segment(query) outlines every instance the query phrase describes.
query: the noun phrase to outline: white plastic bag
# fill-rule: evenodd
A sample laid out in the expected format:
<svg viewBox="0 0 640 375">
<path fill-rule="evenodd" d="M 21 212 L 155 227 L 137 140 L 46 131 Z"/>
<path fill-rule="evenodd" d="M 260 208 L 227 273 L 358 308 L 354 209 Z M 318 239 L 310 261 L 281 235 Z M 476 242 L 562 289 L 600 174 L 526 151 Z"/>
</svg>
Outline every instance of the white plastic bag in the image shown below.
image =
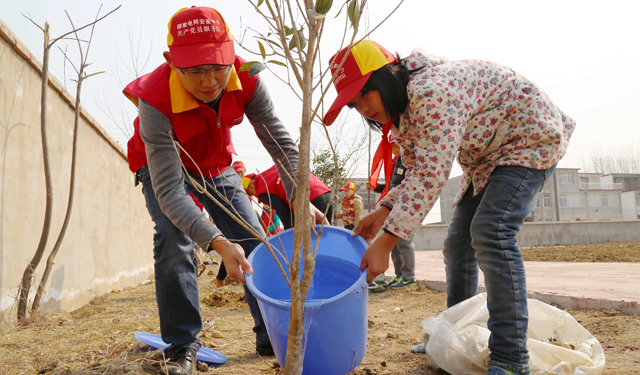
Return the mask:
<svg viewBox="0 0 640 375">
<path fill-rule="evenodd" d="M 529 323 L 527 344 L 530 356 L 531 371 L 533 375 L 551 374 L 556 375 L 598 375 L 603 372 L 605 365 L 605 356 L 600 343 L 568 313 L 534 299 L 528 299 Z M 489 355 L 488 342 L 490 332 L 487 328 L 488 313 L 485 292 L 449 308 L 437 317 L 423 320 L 421 324 L 428 337 L 426 350 L 439 367 L 451 374 L 458 375 L 484 375 L 488 368 Z"/>
</svg>

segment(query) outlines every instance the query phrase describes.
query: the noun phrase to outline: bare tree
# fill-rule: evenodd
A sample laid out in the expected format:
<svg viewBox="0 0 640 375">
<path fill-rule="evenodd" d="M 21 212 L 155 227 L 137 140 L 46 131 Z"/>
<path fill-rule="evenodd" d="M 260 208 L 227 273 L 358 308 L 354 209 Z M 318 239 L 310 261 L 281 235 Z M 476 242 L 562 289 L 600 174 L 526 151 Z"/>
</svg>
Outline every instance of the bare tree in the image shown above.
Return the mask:
<svg viewBox="0 0 640 375">
<path fill-rule="evenodd" d="M 46 201 L 44 222 L 40 240 L 34 256 L 24 271 L 18 294 L 18 306 L 17 317 L 20 321 L 26 317 L 28 298 L 34 273 L 44 254 L 50 230 L 53 202 L 53 195 L 49 162 L 50 160 L 48 149 L 46 113 L 47 100 L 49 55 L 51 47 L 59 40 L 66 39 L 68 35 L 75 34 L 75 39 L 80 47 L 81 63 L 78 72 L 75 113 L 70 188 L 67 210 L 61 231 L 47 262 L 47 271 L 45 271 L 47 277 L 67 228 L 73 203 L 77 141 L 77 132 L 79 120 L 81 84 L 84 79 L 91 77 L 83 72 L 86 65 L 86 56 L 83 60 L 81 42 L 87 42 L 79 39 L 78 32 L 92 25 L 91 33 L 92 37 L 95 24 L 117 10 L 119 6 L 107 14 L 79 28 L 75 28 L 70 18 L 72 30 L 51 41 L 49 37 L 49 26 L 46 21 L 43 29 L 29 17 L 25 16 L 44 33 L 44 43 L 41 100 L 41 130 L 46 191 Z M 47 282 L 44 274 L 37 292 L 41 295 L 43 285 Z M 35 306 L 32 311 L 36 310 L 39 303 L 39 295 L 37 301 L 33 301 Z"/>
<path fill-rule="evenodd" d="M 337 192 L 347 180 L 351 179 L 363 162 L 366 162 L 367 170 L 371 160 L 366 159 L 367 143 L 361 141 L 369 136 L 368 125 L 358 126 L 347 126 L 353 123 L 348 117 L 342 117 L 324 132 L 324 127 L 316 126 L 322 131 L 321 136 L 312 138 L 311 157 L 311 165 L 312 173 L 330 187 L 333 192 Z M 332 202 L 335 208 L 340 204 L 341 200 L 338 194 L 332 194 Z M 335 153 L 328 145 L 333 142 Z M 360 118 L 356 121 L 361 122 L 361 116 Z M 331 223 L 332 218 L 328 218 Z"/>
<path fill-rule="evenodd" d="M 582 168 L 585 173 L 596 173 L 609 174 L 613 173 L 634 174 L 640 174 L 640 147 L 627 146 L 617 149 L 600 149 L 592 150 L 587 154 L 582 154 Z"/>
<path fill-rule="evenodd" d="M 330 76 L 328 67 L 323 65 L 320 57 L 320 41 L 323 34 L 327 13 L 332 9 L 333 0 L 248 0 L 269 25 L 268 34 L 254 30 L 257 35 L 259 52 L 254 52 L 247 48 L 243 40 L 240 41 L 241 47 L 262 58 L 262 62 L 253 60 L 244 65 L 241 70 L 248 70 L 252 75 L 268 68 L 269 64 L 284 65 L 288 68 L 286 77 L 280 79 L 287 84 L 302 102 L 302 110 L 300 132 L 300 153 L 295 182 L 297 187 L 294 209 L 298 214 L 295 218 L 295 227 L 303 229 L 295 231 L 292 259 L 289 266 L 291 293 L 291 307 L 286 359 L 283 369 L 285 374 L 300 374 L 302 370 L 305 346 L 302 341 L 303 334 L 304 304 L 311 285 L 314 269 L 318 240 L 314 250 L 311 245 L 311 230 L 304 229 L 311 227 L 309 215 L 309 187 L 311 127 L 314 121 L 321 123 L 322 101 L 336 75 Z M 338 14 L 345 10 L 343 39 L 340 44 L 352 46 L 355 42 L 362 11 L 367 6 L 367 0 L 347 0 L 341 4 Z M 326 127 L 324 127 L 337 171 L 338 167 L 337 152 Z M 313 94 L 316 90 L 320 91 L 319 99 L 314 102 Z M 304 267 L 301 278 L 300 261 L 304 256 Z M 338 66 L 338 73 L 346 57 L 341 61 L 335 61 Z M 321 235 L 322 230 L 316 235 Z"/>
<path fill-rule="evenodd" d="M 368 137 L 368 125 L 358 126 L 353 126 L 354 121 L 350 121 L 349 117 L 342 117 L 337 121 L 325 132 L 325 126 L 317 124 L 316 128 L 322 131 L 321 137 L 315 137 L 311 139 L 312 144 L 311 149 L 312 158 L 327 150 L 331 149 L 329 144 L 332 143 L 337 154 L 341 157 L 342 161 L 338 163 L 340 168 L 344 169 L 344 173 L 343 177 L 347 179 L 352 177 L 365 160 L 367 148 L 367 143 L 361 141 Z M 358 115 L 357 123 L 363 122 Z"/>
</svg>

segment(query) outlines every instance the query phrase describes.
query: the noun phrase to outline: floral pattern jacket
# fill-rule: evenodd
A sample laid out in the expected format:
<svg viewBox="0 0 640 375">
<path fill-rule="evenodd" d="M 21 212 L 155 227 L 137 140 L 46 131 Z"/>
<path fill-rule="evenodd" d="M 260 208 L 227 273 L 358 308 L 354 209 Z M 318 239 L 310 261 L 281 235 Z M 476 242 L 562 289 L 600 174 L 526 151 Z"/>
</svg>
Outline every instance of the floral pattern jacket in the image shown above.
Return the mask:
<svg viewBox="0 0 640 375">
<path fill-rule="evenodd" d="M 412 72 L 408 83 L 409 107 L 400 119 L 399 129 L 392 127 L 392 133 L 402 149 L 402 161 L 408 170 L 401 185 L 391 190 L 380 203 L 394 206 L 384 225 L 386 230 L 404 239 L 409 239 L 421 224 L 439 196 L 447 181 L 456 155 L 463 170 L 461 184 L 454 205 L 458 203 L 472 183 L 476 196 L 486 185 L 489 177 L 496 166 L 520 166 L 541 170 L 549 168 L 558 162 L 566 152 L 570 137 L 575 127 L 575 121 L 563 113 L 539 87 L 511 69 L 489 61 L 473 60 L 450 61 L 416 49 L 403 62 Z"/>
</svg>

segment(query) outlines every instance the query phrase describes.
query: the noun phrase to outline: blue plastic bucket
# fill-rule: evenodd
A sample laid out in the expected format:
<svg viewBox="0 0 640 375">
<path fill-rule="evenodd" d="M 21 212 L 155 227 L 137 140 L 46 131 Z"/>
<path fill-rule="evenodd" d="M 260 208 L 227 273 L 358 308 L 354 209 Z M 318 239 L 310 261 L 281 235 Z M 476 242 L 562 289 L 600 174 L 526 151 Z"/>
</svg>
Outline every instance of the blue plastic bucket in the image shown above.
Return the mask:
<svg viewBox="0 0 640 375">
<path fill-rule="evenodd" d="M 368 304 L 367 275 L 359 270 L 362 257 L 368 245 L 361 237 L 351 237 L 351 231 L 337 227 L 325 226 L 318 246 L 315 269 L 310 290 L 305 303 L 304 331 L 306 335 L 306 347 L 304 351 L 303 374 L 346 374 L 358 365 L 365 355 L 367 342 Z M 291 304 L 291 294 L 290 289 L 270 252 L 264 244 L 260 244 L 251 254 L 248 259 L 255 273 L 246 277 L 248 287 L 257 299 L 261 310 L 276 357 L 282 367 L 285 363 Z M 269 242 L 282 252 L 282 246 L 290 263 L 293 250 L 294 228 L 269 238 Z M 284 268 L 288 276 L 288 269 L 285 263 L 279 259 Z M 312 243 L 315 247 L 315 237 L 312 233 Z"/>
</svg>

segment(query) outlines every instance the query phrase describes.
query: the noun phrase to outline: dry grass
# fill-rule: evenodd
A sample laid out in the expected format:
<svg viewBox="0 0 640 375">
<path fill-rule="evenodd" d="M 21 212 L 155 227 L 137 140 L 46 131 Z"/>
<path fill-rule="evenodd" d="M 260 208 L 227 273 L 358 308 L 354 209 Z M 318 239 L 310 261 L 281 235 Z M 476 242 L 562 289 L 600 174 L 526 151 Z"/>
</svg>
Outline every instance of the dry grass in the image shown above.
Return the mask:
<svg viewBox="0 0 640 375">
<path fill-rule="evenodd" d="M 527 261 L 570 262 L 640 262 L 640 246 L 638 242 L 605 242 L 607 243 L 578 245 L 538 247 L 526 248 L 522 249 L 523 259 Z"/>
<path fill-rule="evenodd" d="M 32 316 L 25 324 L 0 332 L 0 374 L 162 374 L 162 351 L 151 351 L 132 337 L 137 330 L 159 334 L 155 292 L 153 282 L 96 297 L 91 303 L 70 313 Z M 446 309 L 446 295 L 421 287 L 370 294 L 368 347 L 366 356 L 353 374 L 437 374 L 425 364 L 424 356 L 409 354 L 408 349 L 422 339 L 421 320 L 437 315 Z M 218 368 L 200 364 L 198 373 L 251 374 L 277 374 L 281 372 L 274 357 L 260 357 L 253 351 L 255 338 L 251 329 L 253 322 L 243 297 L 242 288 L 237 282 L 218 290 L 214 285 L 214 275 L 217 268 L 210 268 L 200 277 L 201 310 L 205 328 L 200 335 L 205 345 L 228 356 L 227 363 Z M 623 374 L 640 374 L 640 316 L 621 313 L 617 311 L 585 311 L 568 311 L 602 343 L 608 361 L 604 375 Z M 640 261 L 640 242 L 524 249 L 523 253 L 526 260 L 573 260 Z"/>
</svg>

